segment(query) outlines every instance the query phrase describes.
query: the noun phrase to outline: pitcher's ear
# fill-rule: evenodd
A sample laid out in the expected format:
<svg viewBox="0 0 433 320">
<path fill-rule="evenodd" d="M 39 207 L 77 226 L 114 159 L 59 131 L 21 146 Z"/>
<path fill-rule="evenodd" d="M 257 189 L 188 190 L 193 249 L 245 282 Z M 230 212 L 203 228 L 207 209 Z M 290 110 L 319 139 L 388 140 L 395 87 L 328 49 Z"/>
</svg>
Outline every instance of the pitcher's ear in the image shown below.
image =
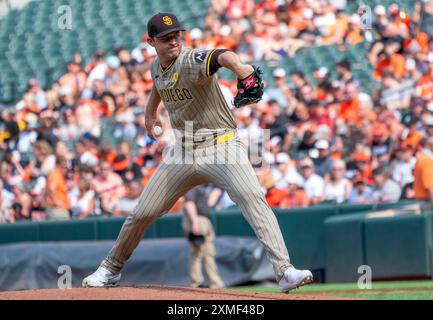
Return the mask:
<svg viewBox="0 0 433 320">
<path fill-rule="evenodd" d="M 155 46 L 155 42 L 153 38 L 149 37 L 148 36 L 146 40 L 147 42 L 147 43 L 153 47 Z"/>
</svg>

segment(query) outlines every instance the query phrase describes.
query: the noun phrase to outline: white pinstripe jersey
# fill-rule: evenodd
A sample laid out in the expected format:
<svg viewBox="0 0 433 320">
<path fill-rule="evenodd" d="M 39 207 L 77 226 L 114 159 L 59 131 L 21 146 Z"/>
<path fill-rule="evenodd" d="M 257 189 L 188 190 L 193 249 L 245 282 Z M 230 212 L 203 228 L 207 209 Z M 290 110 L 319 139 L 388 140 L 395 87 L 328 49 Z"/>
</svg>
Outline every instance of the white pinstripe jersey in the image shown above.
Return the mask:
<svg viewBox="0 0 433 320">
<path fill-rule="evenodd" d="M 185 121 L 193 121 L 193 135 L 207 137 L 217 132 L 225 132 L 236 128 L 236 123 L 233 115 L 224 97 L 218 84 L 216 75 L 209 75 L 210 60 L 215 50 L 210 50 L 194 49 L 186 47 L 182 47 L 181 53 L 175 61 L 164 70 L 162 68 L 158 57 L 153 61 L 151 69 L 152 78 L 167 111 L 169 115 L 172 128 L 176 131 L 181 131 L 185 136 Z"/>
</svg>

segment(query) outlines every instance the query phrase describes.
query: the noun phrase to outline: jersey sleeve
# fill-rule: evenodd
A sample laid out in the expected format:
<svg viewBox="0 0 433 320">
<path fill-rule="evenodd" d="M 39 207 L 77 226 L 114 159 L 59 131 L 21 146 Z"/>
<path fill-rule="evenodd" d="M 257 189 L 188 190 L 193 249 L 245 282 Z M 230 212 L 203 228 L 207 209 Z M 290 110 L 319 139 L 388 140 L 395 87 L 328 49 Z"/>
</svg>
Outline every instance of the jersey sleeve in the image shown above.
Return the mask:
<svg viewBox="0 0 433 320">
<path fill-rule="evenodd" d="M 204 81 L 212 77 L 221 66 L 217 60 L 219 55 L 228 50 L 225 49 L 216 49 L 210 50 L 196 49 L 192 49 L 186 57 L 184 64 L 184 68 L 189 76 L 190 80 L 195 81 Z"/>
</svg>

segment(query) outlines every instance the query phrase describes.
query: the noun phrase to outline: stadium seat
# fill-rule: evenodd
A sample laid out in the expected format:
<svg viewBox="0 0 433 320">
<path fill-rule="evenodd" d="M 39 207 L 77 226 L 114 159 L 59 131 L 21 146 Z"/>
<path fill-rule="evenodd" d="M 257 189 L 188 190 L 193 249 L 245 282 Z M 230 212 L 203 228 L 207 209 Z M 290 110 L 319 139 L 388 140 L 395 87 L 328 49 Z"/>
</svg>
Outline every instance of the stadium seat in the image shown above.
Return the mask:
<svg viewBox="0 0 433 320">
<path fill-rule="evenodd" d="M 176 11 L 189 29 L 202 24 L 202 20 L 193 18 L 198 15 L 202 15 L 206 12 L 209 5 L 209 0 L 190 1 L 186 0 L 173 1 L 173 0 L 156 3 L 150 0 L 137 1 L 136 0 L 46 0 L 44 1 L 31 1 L 21 10 L 13 10 L 0 21 L 0 65 L 2 69 L 0 80 L 0 85 L 9 82 L 27 81 L 27 76 L 36 75 L 41 79 L 48 82 L 47 86 L 51 85 L 55 78 L 45 79 L 42 75 L 50 68 L 54 68 L 52 75 L 60 75 L 65 69 L 68 61 L 76 51 L 80 51 L 87 61 L 99 47 L 109 52 L 116 47 L 123 46 L 132 49 L 138 44 L 142 36 L 146 31 L 146 21 L 154 11 Z M 74 30 L 59 30 L 57 24 L 58 14 L 52 9 L 66 4 L 72 8 Z M 19 75 L 15 72 L 24 66 Z M 9 94 L 1 94 L 1 98 L 8 96 Z M 15 95 L 14 100 L 20 98 Z"/>
<path fill-rule="evenodd" d="M 131 49 L 137 45 L 146 30 L 146 21 L 154 11 L 171 11 L 176 12 L 187 28 L 203 27 L 203 21 L 202 16 L 206 13 L 211 0 L 172 0 L 156 2 L 149 0 L 46 0 L 44 1 L 31 1 L 21 10 L 13 10 L 0 21 L 0 61 L 2 66 L 10 59 L 10 66 L 21 65 L 24 58 L 33 69 L 39 65 L 28 61 L 39 54 L 45 60 L 38 60 L 40 69 L 45 70 L 49 67 L 58 67 L 62 71 L 73 53 L 78 49 L 87 58 L 91 56 L 98 47 L 108 51 L 118 46 L 124 46 Z M 325 66 L 332 70 L 336 63 L 345 57 L 364 71 L 360 72 L 363 83 L 372 79 L 366 76 L 369 70 L 363 68 L 365 58 L 366 49 L 364 44 L 360 44 L 342 51 L 336 46 L 325 46 L 301 49 L 295 56 L 292 63 L 286 64 L 286 60 L 279 63 L 289 72 L 294 69 L 300 69 L 308 74 L 320 66 Z M 393 2 L 397 3 L 412 14 L 415 0 L 357 0 L 347 2 L 347 9 L 351 14 L 355 12 L 361 2 L 372 7 L 380 3 L 386 6 Z M 72 8 L 74 29 L 65 31 L 58 29 L 57 22 L 58 14 L 52 9 L 62 5 L 68 5 Z M 265 79 L 269 81 L 271 77 L 271 71 L 266 71 Z M 9 78 L 8 81 L 17 81 L 17 78 Z M 223 77 L 229 76 L 229 73 L 223 73 Z M 27 50 L 31 54 L 24 54 Z"/>
</svg>

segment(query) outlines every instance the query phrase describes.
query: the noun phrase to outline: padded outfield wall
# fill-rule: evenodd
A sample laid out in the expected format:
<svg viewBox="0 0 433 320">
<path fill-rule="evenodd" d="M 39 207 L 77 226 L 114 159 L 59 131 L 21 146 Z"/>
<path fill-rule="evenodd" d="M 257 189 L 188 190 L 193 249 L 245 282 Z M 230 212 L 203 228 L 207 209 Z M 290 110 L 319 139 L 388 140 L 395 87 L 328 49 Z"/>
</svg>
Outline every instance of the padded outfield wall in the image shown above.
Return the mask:
<svg viewBox="0 0 433 320">
<path fill-rule="evenodd" d="M 344 282 L 355 281 L 359 278 L 358 269 L 359 265 L 371 265 L 374 279 L 431 278 L 432 272 L 433 233 L 430 213 L 415 214 L 413 210 L 404 210 L 413 206 L 414 202 L 402 202 L 393 204 L 369 205 L 323 205 L 302 209 L 278 209 L 274 210 L 278 220 L 293 263 L 299 268 L 308 268 L 313 270 L 315 278 L 322 282 Z M 0 258 L 3 245 L 26 242 L 40 243 L 55 242 L 115 240 L 119 232 L 125 218 L 101 218 L 68 221 L 24 222 L 11 225 L 0 225 Z M 253 231 L 241 214 L 238 207 L 217 212 L 212 212 L 211 217 L 217 236 L 254 237 Z M 144 235 L 144 239 L 175 238 L 183 238 L 181 224 L 182 214 L 165 215 L 154 223 Z"/>
</svg>

